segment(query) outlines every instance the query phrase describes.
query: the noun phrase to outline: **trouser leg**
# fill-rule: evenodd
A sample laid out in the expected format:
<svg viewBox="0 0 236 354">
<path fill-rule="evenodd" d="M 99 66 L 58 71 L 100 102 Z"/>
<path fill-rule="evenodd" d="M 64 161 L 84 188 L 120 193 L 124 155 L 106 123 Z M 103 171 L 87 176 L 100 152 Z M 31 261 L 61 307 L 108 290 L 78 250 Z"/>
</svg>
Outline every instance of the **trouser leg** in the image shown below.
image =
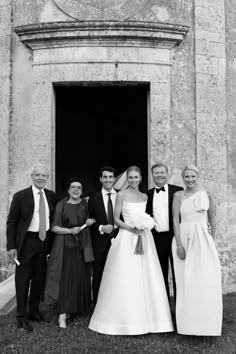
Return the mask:
<svg viewBox="0 0 236 354">
<path fill-rule="evenodd" d="M 176 287 L 175 274 L 174 270 L 173 257 L 171 252 L 169 257 L 170 261 L 172 274 L 173 285 L 174 301 L 175 303 L 176 301 Z"/>
<path fill-rule="evenodd" d="M 94 257 L 95 255 L 95 260 L 93 263 L 93 279 L 92 284 L 93 296 L 93 300 L 94 304 L 96 304 L 100 286 L 101 281 L 104 268 L 107 256 L 107 254 L 109 250 L 109 248 L 99 252 L 95 252 Z"/>
<path fill-rule="evenodd" d="M 43 242 L 39 240 L 40 244 L 41 243 L 37 253 L 34 255 L 32 263 L 32 276 L 30 289 L 29 300 L 29 312 L 31 313 L 35 313 L 39 312 L 39 306 L 42 296 L 45 284 L 46 268 L 46 253 L 45 246 Z"/>
<path fill-rule="evenodd" d="M 32 261 L 28 260 L 26 261 L 22 261 L 20 262 L 20 266 L 16 266 L 15 278 L 16 296 L 17 307 L 18 317 L 26 317 L 27 315 L 27 310 L 28 294 L 32 271 L 31 266 L 31 262 Z"/>
<path fill-rule="evenodd" d="M 170 295 L 168 279 L 169 263 L 169 251 L 168 238 L 168 234 L 166 233 L 155 233 L 154 236 L 154 240 L 159 260 L 162 271 L 166 289 L 168 298 L 170 301 Z"/>
</svg>

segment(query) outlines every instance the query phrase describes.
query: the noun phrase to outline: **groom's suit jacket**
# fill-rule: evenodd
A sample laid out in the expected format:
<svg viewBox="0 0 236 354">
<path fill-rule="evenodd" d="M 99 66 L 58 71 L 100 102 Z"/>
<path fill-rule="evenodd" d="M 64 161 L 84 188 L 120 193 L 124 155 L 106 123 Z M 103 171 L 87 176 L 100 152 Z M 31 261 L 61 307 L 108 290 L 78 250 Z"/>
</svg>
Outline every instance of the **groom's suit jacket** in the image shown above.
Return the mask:
<svg viewBox="0 0 236 354">
<path fill-rule="evenodd" d="M 92 240 L 94 255 L 95 261 L 94 259 L 93 272 L 93 281 L 92 285 L 93 291 L 93 298 L 94 304 L 96 304 L 99 290 L 103 272 L 107 257 L 107 255 L 111 245 L 111 239 L 107 233 L 101 234 L 99 231 L 99 225 L 107 225 L 108 223 L 107 215 L 104 203 L 103 198 L 102 192 L 101 191 L 90 198 L 88 203 L 89 217 L 95 219 L 95 223 L 91 226 Z M 116 234 L 118 230 L 116 230 L 115 233 Z"/>
<path fill-rule="evenodd" d="M 13 199 L 11 204 L 7 221 L 7 250 L 13 249 L 17 249 L 19 258 L 25 237 L 32 219 L 34 211 L 34 199 L 33 195 L 32 186 L 28 187 L 28 188 L 21 190 L 14 194 Z M 49 209 L 49 213 L 50 223 L 51 225 L 55 203 L 56 205 L 56 195 L 52 190 L 44 189 L 45 194 L 47 199 Z M 51 244 L 51 242 L 48 243 Z"/>
<path fill-rule="evenodd" d="M 173 237 L 174 234 L 173 229 L 173 222 L 172 209 L 172 205 L 174 193 L 180 190 L 183 190 L 183 188 L 175 185 L 169 184 L 168 185 L 168 200 L 169 218 L 169 229 L 170 237 Z M 146 211 L 149 215 L 153 217 L 153 198 L 155 190 L 155 188 L 152 188 L 146 192 L 148 196 L 148 199 L 146 207 Z"/>
<path fill-rule="evenodd" d="M 101 251 L 108 248 L 111 244 L 111 240 L 107 234 L 101 234 L 99 231 L 99 226 L 102 225 L 107 225 L 108 223 L 107 215 L 104 204 L 102 193 L 103 192 L 99 191 L 94 196 L 90 198 L 88 203 L 89 217 L 95 219 L 95 223 L 91 226 L 92 236 L 93 247 L 96 253 L 96 250 Z"/>
</svg>

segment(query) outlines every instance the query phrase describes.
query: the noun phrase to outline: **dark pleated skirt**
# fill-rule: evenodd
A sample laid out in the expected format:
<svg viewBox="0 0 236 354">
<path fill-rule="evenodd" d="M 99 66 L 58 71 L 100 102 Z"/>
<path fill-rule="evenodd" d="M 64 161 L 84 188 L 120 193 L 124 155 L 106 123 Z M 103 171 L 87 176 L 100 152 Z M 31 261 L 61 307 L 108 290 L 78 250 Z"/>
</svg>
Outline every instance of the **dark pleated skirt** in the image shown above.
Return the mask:
<svg viewBox="0 0 236 354">
<path fill-rule="evenodd" d="M 91 278 L 90 263 L 85 263 L 84 261 L 83 252 L 79 247 L 71 248 L 64 247 L 63 262 L 61 279 L 60 286 L 59 296 L 57 309 L 59 314 L 65 313 L 70 314 L 88 314 L 91 304 Z"/>
</svg>

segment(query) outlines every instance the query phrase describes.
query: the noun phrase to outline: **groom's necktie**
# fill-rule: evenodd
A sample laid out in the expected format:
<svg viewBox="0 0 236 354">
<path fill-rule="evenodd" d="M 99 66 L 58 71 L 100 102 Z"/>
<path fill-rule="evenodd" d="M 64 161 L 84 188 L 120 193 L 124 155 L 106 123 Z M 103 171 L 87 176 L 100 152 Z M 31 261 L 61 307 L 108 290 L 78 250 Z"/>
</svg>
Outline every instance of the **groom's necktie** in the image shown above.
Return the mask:
<svg viewBox="0 0 236 354">
<path fill-rule="evenodd" d="M 39 203 L 39 237 L 41 241 L 44 241 L 46 237 L 46 212 L 45 203 L 42 190 L 38 193 L 40 194 Z"/>
<path fill-rule="evenodd" d="M 154 188 L 156 189 L 156 193 L 159 193 L 161 191 L 165 191 L 164 185 L 163 188 L 162 186 L 159 190 L 159 188 Z"/>
<path fill-rule="evenodd" d="M 113 210 L 113 206 L 111 198 L 111 193 L 107 193 L 108 198 L 107 207 L 107 212 L 108 224 L 113 225 L 114 225 L 114 219 Z"/>
</svg>

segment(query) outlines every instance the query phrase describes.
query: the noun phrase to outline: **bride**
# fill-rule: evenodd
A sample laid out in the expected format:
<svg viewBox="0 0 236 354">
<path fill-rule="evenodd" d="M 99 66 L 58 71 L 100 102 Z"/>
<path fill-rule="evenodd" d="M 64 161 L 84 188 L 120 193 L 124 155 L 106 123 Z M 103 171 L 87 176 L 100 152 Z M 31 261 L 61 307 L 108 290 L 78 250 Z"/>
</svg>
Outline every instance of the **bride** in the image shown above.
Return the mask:
<svg viewBox="0 0 236 354">
<path fill-rule="evenodd" d="M 159 261 L 153 239 L 150 229 L 154 226 L 154 222 L 152 218 L 145 213 L 145 209 L 147 200 L 147 195 L 139 191 L 139 184 L 141 181 L 141 170 L 136 166 L 132 166 L 127 169 L 127 173 L 128 189 L 118 192 L 114 213 L 114 220 L 120 229 L 118 235 L 113 241 L 109 251 L 99 291 L 97 303 L 89 325 L 91 330 L 101 333 L 113 335 L 138 335 L 151 332 L 168 332 L 173 331 L 173 327 L 171 317 L 165 286 Z M 121 221 L 121 213 L 123 217 Z"/>
</svg>

